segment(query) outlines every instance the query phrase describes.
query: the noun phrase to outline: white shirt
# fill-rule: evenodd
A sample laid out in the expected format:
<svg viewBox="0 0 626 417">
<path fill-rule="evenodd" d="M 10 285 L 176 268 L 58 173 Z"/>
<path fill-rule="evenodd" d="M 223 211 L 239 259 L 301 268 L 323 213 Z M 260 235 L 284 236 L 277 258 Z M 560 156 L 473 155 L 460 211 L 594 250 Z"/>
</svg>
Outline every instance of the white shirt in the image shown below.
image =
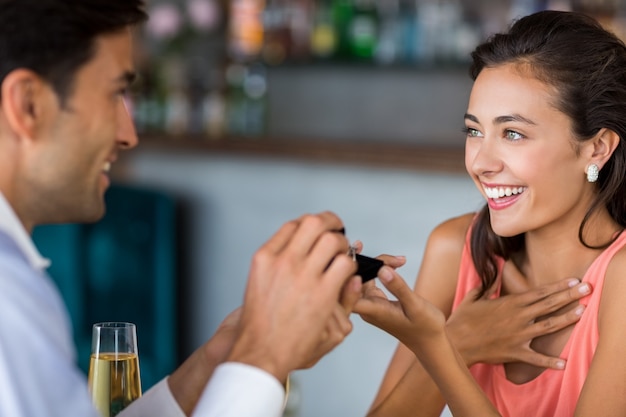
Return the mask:
<svg viewBox="0 0 626 417">
<path fill-rule="evenodd" d="M 0 293 L 0 417 L 100 417 L 91 402 L 85 377 L 76 365 L 76 354 L 72 339 L 70 321 L 61 297 L 55 285 L 45 272 L 50 262 L 41 256 L 31 239 L 4 196 L 0 193 Z M 282 414 L 284 391 L 279 382 L 271 375 L 257 368 L 237 363 L 227 363 L 219 366 L 204 391 L 193 417 L 278 417 Z M 184 417 L 184 414 L 174 399 L 165 378 L 119 414 L 120 417 Z"/>
<path fill-rule="evenodd" d="M 281 417 L 283 410 L 285 393 L 283 387 L 276 378 L 262 370 L 246 364 L 231 362 L 227 362 L 218 366 L 206 387 L 191 417 Z"/>
</svg>

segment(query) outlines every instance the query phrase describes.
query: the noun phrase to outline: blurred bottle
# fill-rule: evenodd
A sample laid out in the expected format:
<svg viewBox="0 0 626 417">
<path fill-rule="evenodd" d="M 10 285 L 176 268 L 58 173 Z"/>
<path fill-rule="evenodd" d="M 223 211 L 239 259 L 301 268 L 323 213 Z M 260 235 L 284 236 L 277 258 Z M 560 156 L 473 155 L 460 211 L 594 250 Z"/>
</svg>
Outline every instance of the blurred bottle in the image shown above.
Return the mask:
<svg viewBox="0 0 626 417">
<path fill-rule="evenodd" d="M 380 26 L 376 51 L 376 61 L 381 64 L 391 64 L 396 63 L 401 58 L 402 44 L 403 39 L 402 34 L 402 22 L 400 12 L 400 0 L 387 0 L 377 4 L 380 18 Z"/>
<path fill-rule="evenodd" d="M 186 72 L 183 57 L 177 56 L 164 61 L 163 66 L 164 68 L 163 75 L 166 81 L 166 92 L 163 113 L 163 126 L 164 132 L 171 136 L 180 136 L 187 133 L 189 121 L 190 106 L 186 81 Z"/>
<path fill-rule="evenodd" d="M 419 55 L 419 46 L 420 28 L 417 13 L 417 0 L 400 0 L 399 5 L 399 36 L 398 61 L 405 63 L 415 63 Z"/>
<path fill-rule="evenodd" d="M 264 41 L 264 33 L 263 16 L 265 4 L 265 0 L 230 0 L 230 16 L 228 28 L 228 52 L 231 59 L 237 62 L 245 62 L 257 59 L 261 53 Z"/>
<path fill-rule="evenodd" d="M 313 23 L 310 42 L 312 54 L 315 58 L 325 60 L 333 57 L 337 51 L 338 45 L 338 34 L 333 19 L 332 0 L 318 0 L 315 5 Z"/>
<path fill-rule="evenodd" d="M 162 77 L 159 71 L 159 66 L 154 64 L 151 60 L 146 60 L 139 71 L 141 75 L 139 84 L 133 100 L 133 109 L 135 125 L 138 133 L 163 133 L 164 129 L 164 110 L 165 94 L 163 86 Z"/>
<path fill-rule="evenodd" d="M 223 65 L 216 65 L 208 71 L 209 87 L 202 105 L 204 125 L 204 129 L 209 139 L 214 140 L 223 139 L 226 132 L 226 90 L 224 70 Z"/>
<path fill-rule="evenodd" d="M 264 41 L 262 53 L 263 59 L 268 65 L 277 65 L 281 64 L 287 60 L 291 46 L 291 36 L 288 18 L 287 0 L 268 0 L 263 13 Z"/>
<path fill-rule="evenodd" d="M 228 87 L 226 102 L 226 127 L 229 134 L 235 137 L 244 136 L 249 137 L 262 136 L 266 133 L 267 111 L 267 79 L 265 67 L 260 63 L 245 64 L 231 63 L 226 70 L 226 76 Z"/>
<path fill-rule="evenodd" d="M 351 37 L 350 30 L 354 12 L 353 0 L 332 0 L 332 18 L 336 29 L 337 43 L 335 58 L 342 60 L 350 60 L 352 55 L 351 50 Z"/>
<path fill-rule="evenodd" d="M 311 46 L 310 41 L 313 28 L 313 21 L 315 6 L 315 0 L 292 0 L 288 2 L 289 6 L 289 22 L 292 41 L 291 44 L 290 56 L 293 61 L 307 61 L 311 56 Z"/>
<path fill-rule="evenodd" d="M 314 0 L 268 0 L 263 13 L 264 37 L 263 54 L 263 61 L 269 65 L 278 65 L 287 60 L 298 62 L 307 60 L 311 57 L 310 43 L 315 5 Z"/>
<path fill-rule="evenodd" d="M 263 136 L 266 134 L 268 105 L 267 100 L 267 92 L 268 88 L 266 67 L 260 63 L 249 66 L 246 72 L 243 85 L 243 90 L 246 101 L 246 110 L 245 129 L 244 134 L 247 136 Z"/>
<path fill-rule="evenodd" d="M 354 5 L 352 17 L 348 25 L 348 32 L 350 47 L 350 53 L 352 58 L 372 61 L 377 49 L 379 30 L 379 21 L 378 10 L 374 0 L 354 0 Z"/>
</svg>

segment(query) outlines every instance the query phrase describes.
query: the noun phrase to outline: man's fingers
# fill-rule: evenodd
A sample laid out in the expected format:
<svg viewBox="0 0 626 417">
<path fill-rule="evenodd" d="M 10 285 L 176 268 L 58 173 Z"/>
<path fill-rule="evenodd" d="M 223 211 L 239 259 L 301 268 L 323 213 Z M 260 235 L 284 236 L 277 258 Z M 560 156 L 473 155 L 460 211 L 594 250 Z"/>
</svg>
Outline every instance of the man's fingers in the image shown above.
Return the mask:
<svg viewBox="0 0 626 417">
<path fill-rule="evenodd" d="M 348 246 L 347 239 L 338 231 L 344 229 L 341 219 L 333 213 L 329 212 L 324 212 L 314 215 L 307 215 L 301 216 L 298 220 L 298 227 L 293 236 L 288 248 L 293 256 L 303 256 L 309 253 L 312 248 L 323 234 L 329 232 L 338 232 L 336 235 L 341 235 L 345 242 L 345 251 L 347 252 Z"/>
<path fill-rule="evenodd" d="M 357 268 L 356 264 L 347 254 L 337 254 L 332 260 L 322 275 L 322 281 L 317 284 L 331 291 L 336 291 L 337 297 L 339 301 L 341 293 L 349 278 L 353 277 Z M 308 263 L 307 266 L 313 268 Z"/>
<path fill-rule="evenodd" d="M 355 304 L 361 295 L 361 286 L 362 288 L 361 280 L 359 276 L 353 276 L 347 281 L 342 290 L 339 302 L 344 311 L 348 316 L 352 311 Z"/>
<path fill-rule="evenodd" d="M 353 327 L 352 323 L 346 315 L 342 307 L 337 304 L 328 320 L 326 327 L 320 336 L 319 343 L 312 357 L 308 358 L 307 362 L 306 362 L 299 367 L 303 369 L 309 368 L 313 366 L 325 355 L 332 350 L 343 341 L 348 334 L 352 331 Z"/>
<path fill-rule="evenodd" d="M 264 244 L 260 247 L 259 252 L 267 252 L 273 255 L 275 255 L 282 251 L 288 243 L 295 232 L 298 226 L 298 220 L 292 220 L 282 225 L 278 231 Z"/>
<path fill-rule="evenodd" d="M 315 215 L 309 214 L 303 215 L 282 225 L 280 229 L 259 249 L 275 255 L 283 251 L 290 243 L 295 256 L 298 252 L 301 256 L 307 254 L 315 242 L 323 232 L 339 231 L 343 228 L 343 224 L 337 215 L 331 212 L 323 212 Z"/>
<path fill-rule="evenodd" d="M 339 306 L 337 306 L 333 312 L 332 318 L 334 325 L 331 332 L 335 334 L 334 343 L 338 344 L 340 342 L 352 331 L 353 327 L 348 315 L 346 314 L 344 309 Z"/>
<path fill-rule="evenodd" d="M 340 257 L 348 258 L 353 265 L 352 258 L 347 255 L 349 246 L 346 238 L 341 234 L 328 232 L 322 234 L 310 250 L 304 265 L 305 269 L 317 275 L 321 274 L 325 270 Z M 356 264 L 353 269 L 356 271 Z"/>
</svg>

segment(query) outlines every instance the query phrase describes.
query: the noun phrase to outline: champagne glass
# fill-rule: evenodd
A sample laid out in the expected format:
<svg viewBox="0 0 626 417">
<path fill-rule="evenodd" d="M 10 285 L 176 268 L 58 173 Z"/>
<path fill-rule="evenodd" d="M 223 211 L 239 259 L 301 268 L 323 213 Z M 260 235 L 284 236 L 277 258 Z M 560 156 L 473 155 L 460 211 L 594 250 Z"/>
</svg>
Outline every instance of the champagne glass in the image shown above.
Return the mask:
<svg viewBox="0 0 626 417">
<path fill-rule="evenodd" d="M 133 401 L 142 396 L 137 346 L 136 327 L 133 323 L 117 322 L 107 322 L 93 324 L 92 345 L 88 381 L 89 388 L 94 404 L 103 417 L 112 417 L 116 415 Z"/>
</svg>

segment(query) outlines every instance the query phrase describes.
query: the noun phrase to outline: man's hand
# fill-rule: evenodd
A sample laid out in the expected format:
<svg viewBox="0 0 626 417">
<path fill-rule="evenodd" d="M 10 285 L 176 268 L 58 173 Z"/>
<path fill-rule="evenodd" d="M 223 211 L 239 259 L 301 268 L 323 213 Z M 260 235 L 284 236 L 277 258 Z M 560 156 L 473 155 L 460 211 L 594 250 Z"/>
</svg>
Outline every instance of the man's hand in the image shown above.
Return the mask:
<svg viewBox="0 0 626 417">
<path fill-rule="evenodd" d="M 283 381 L 291 371 L 313 363 L 340 342 L 353 327 L 346 323 L 350 311 L 360 292 L 360 281 L 350 279 L 356 271 L 356 265 L 347 254 L 349 246 L 347 239 L 340 231 L 344 228 L 341 220 L 329 211 L 316 215 L 307 215 L 286 224 L 254 255 L 243 305 L 240 327 L 236 342 L 227 360 L 245 363 L 261 368 Z"/>
<path fill-rule="evenodd" d="M 359 277 L 355 276 L 350 278 L 344 287 L 340 301 L 334 308 L 325 329 L 320 342 L 309 358 L 304 358 L 303 364 L 298 365 L 296 369 L 303 369 L 310 368 L 316 364 L 320 359 L 342 342 L 347 335 L 352 331 L 353 326 L 349 318 L 355 303 L 360 297 L 361 282 Z"/>
</svg>

